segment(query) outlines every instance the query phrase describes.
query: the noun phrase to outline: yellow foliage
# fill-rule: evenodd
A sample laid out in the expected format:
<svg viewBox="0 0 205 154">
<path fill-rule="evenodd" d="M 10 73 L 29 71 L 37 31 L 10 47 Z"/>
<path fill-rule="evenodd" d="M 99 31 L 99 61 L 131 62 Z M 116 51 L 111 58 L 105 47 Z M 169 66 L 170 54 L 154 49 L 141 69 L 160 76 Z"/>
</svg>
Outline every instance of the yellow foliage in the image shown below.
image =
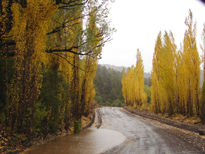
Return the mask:
<svg viewBox="0 0 205 154">
<path fill-rule="evenodd" d="M 48 32 L 48 25 L 50 24 L 50 20 L 52 16 L 56 11 L 57 7 L 54 3 L 49 0 L 27 0 L 27 7 L 23 8 L 17 3 L 13 3 L 12 7 L 13 17 L 13 26 L 10 34 L 15 41 L 17 50 L 15 52 L 15 58 L 14 56 L 16 74 L 15 72 L 15 84 L 12 88 L 13 93 L 11 101 L 12 106 L 11 104 L 12 110 L 16 110 L 19 114 L 18 116 L 24 119 L 29 121 L 27 118 L 31 117 L 34 112 L 28 111 L 29 108 L 33 110 L 34 103 L 37 102 L 40 93 L 41 81 L 42 78 L 41 73 L 41 64 L 47 62 L 47 55 L 45 51 L 46 47 L 46 43 L 47 37 L 46 33 Z M 16 124 L 20 127 L 22 126 L 22 120 L 19 118 Z M 31 120 L 25 124 L 24 124 L 26 128 L 30 128 Z M 24 105 L 22 108 L 22 104 Z"/>
<path fill-rule="evenodd" d="M 134 107 L 135 108 L 140 108 L 141 106 L 145 106 L 146 103 L 147 105 L 147 96 L 145 92 L 144 91 L 144 69 L 143 62 L 141 56 L 141 54 L 139 50 L 137 50 L 137 58 L 136 67 L 132 66 L 132 67 L 128 69 L 127 73 L 125 73 L 125 70 L 123 70 L 122 75 L 122 92 L 124 99 L 125 103 Z"/>
<path fill-rule="evenodd" d="M 199 92 L 200 70 L 200 60 L 196 44 L 196 26 L 193 22 L 192 12 L 190 10 L 189 15 L 186 19 L 185 24 L 187 25 L 187 29 L 185 33 L 184 40 L 183 49 L 177 53 L 176 50 L 176 46 L 174 42 L 174 38 L 172 33 L 168 34 L 166 31 L 162 42 L 161 37 L 161 31 L 159 34 L 155 46 L 155 50 L 153 58 L 153 67 L 151 83 L 152 84 L 151 91 L 151 102 L 152 110 L 157 113 L 166 113 L 170 114 L 177 113 L 185 114 L 191 116 L 199 113 Z"/>
</svg>

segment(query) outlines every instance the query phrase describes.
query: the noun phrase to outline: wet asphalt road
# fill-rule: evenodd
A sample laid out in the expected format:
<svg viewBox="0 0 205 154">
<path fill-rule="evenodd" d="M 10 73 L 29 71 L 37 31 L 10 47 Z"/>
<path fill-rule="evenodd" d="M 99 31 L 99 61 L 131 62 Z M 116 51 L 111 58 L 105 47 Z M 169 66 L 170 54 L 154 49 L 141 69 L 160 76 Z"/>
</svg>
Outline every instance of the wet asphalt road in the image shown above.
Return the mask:
<svg viewBox="0 0 205 154">
<path fill-rule="evenodd" d="M 101 127 L 99 129 L 95 128 L 96 123 L 98 126 L 98 120 L 92 127 L 85 130 L 78 134 L 68 135 L 69 136 L 60 137 L 50 142 L 38 146 L 34 146 L 25 151 L 24 153 L 29 154 L 100 154 L 98 153 L 105 154 L 198 154 L 199 152 L 189 144 L 176 136 L 172 132 L 179 134 L 177 130 L 169 126 L 164 125 L 148 119 L 144 119 L 141 117 L 133 115 L 121 108 L 115 108 L 105 107 L 103 108 L 99 108 L 96 115 L 101 115 L 102 123 Z"/>
<path fill-rule="evenodd" d="M 124 109 L 120 108 L 100 108 L 99 111 L 101 115 L 102 119 L 102 124 L 101 128 L 110 129 L 117 131 L 123 134 L 126 138 L 126 140 L 121 144 L 116 147 L 113 148 L 103 153 L 108 154 L 171 154 L 175 153 L 180 154 L 199 153 L 198 151 L 183 141 L 179 139 L 165 131 L 165 130 L 162 126 L 154 124 L 149 120 L 140 118 L 125 111 Z"/>
</svg>

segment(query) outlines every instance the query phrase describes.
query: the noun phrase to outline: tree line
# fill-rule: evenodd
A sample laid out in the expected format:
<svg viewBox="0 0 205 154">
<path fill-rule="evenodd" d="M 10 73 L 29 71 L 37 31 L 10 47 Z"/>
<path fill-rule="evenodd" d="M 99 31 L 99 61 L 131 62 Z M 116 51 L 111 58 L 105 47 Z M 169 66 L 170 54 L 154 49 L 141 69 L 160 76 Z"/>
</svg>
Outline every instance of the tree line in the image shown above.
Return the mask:
<svg viewBox="0 0 205 154">
<path fill-rule="evenodd" d="M 72 126 L 74 122 L 76 126 L 74 131 L 79 131 L 81 124 L 81 116 L 87 116 L 92 110 L 92 104 L 95 94 L 95 90 L 93 81 L 96 73 L 98 59 L 101 58 L 101 51 L 104 44 L 109 40 L 113 30 L 109 27 L 107 6 L 109 1 L 105 0 L 100 3 L 94 0 L 1 0 L 0 5 L 0 84 L 0 128 L 10 133 L 24 134 L 28 139 L 37 136 L 45 136 L 50 133 L 56 133 L 63 130 L 67 130 Z"/>
<path fill-rule="evenodd" d="M 200 57 L 198 51 L 196 39 L 196 24 L 193 19 L 193 15 L 190 9 L 189 16 L 185 20 L 185 24 L 187 28 L 185 31 L 183 43 L 178 49 L 172 33 L 173 32 L 165 32 L 163 37 L 161 31 L 158 35 L 155 45 L 153 59 L 153 66 L 151 76 L 151 104 L 147 103 L 146 96 L 144 91 L 143 74 L 144 73 L 142 61 L 139 50 L 137 53 L 137 61 L 136 66 L 131 67 L 127 72 L 123 72 L 122 83 L 122 90 L 125 103 L 132 106 L 136 108 L 143 108 L 143 107 L 156 113 L 166 113 L 170 115 L 177 113 L 188 116 L 199 116 L 203 122 L 205 119 L 205 87 L 204 83 L 201 91 L 200 86 L 200 65 L 204 60 L 204 54 L 200 60 Z M 200 47 L 205 54 L 205 24 L 202 35 L 203 39 L 203 43 Z M 204 66 L 204 74 L 205 72 L 205 64 Z"/>
<path fill-rule="evenodd" d="M 106 106 L 123 106 L 123 100 L 122 93 L 121 88 L 122 90 L 121 79 L 122 75 L 120 71 L 115 70 L 111 68 L 106 68 L 106 66 L 100 65 L 98 65 L 98 70 L 97 68 L 96 76 L 94 80 L 95 90 L 96 88 L 96 94 L 95 99 L 98 103 L 99 105 Z"/>
<path fill-rule="evenodd" d="M 126 70 L 123 70 L 122 75 L 122 92 L 124 100 L 126 105 L 132 106 L 135 108 L 143 107 L 146 105 L 147 101 L 147 94 L 145 93 L 144 84 L 144 69 L 143 62 L 139 48 L 137 51 L 137 59 L 136 66 L 133 66 L 127 70 L 127 72 L 124 71 Z"/>
</svg>

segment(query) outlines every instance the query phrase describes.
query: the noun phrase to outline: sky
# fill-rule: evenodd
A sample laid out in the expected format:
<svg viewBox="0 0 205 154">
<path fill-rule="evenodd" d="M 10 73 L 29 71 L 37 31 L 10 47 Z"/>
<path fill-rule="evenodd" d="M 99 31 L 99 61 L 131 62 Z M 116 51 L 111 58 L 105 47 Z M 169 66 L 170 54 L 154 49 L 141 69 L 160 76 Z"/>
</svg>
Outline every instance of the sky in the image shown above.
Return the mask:
<svg viewBox="0 0 205 154">
<path fill-rule="evenodd" d="M 203 28 L 203 24 L 205 23 L 205 5 L 197 0 L 125 0 L 115 0 L 115 2 L 111 4 L 109 17 L 111 22 L 111 27 L 115 27 L 116 31 L 113 35 L 111 41 L 105 44 L 103 48 L 102 55 L 102 59 L 98 62 L 101 64 L 109 64 L 117 66 L 122 66 L 129 67 L 136 64 L 136 55 L 138 47 L 141 52 L 143 60 L 145 72 L 151 72 L 152 68 L 152 60 L 154 49 L 156 39 L 159 32 L 162 31 L 162 36 L 165 30 L 169 32 L 170 30 L 174 34 L 175 42 L 179 48 L 181 42 L 183 42 L 184 33 L 186 29 L 184 22 L 189 13 L 189 8 L 192 11 L 194 20 L 197 25 L 197 39 L 198 49 L 201 56 L 201 52 L 199 46 L 200 42 L 202 42 L 201 36 Z"/>
</svg>

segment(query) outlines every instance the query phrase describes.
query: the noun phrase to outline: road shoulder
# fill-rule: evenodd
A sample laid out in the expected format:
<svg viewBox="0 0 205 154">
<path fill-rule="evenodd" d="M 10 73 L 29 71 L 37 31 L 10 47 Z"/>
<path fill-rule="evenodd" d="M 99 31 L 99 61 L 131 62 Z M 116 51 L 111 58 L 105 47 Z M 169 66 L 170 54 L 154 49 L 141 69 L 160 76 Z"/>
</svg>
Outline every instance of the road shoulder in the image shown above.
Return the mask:
<svg viewBox="0 0 205 154">
<path fill-rule="evenodd" d="M 186 127 L 185 123 L 182 128 L 181 128 L 177 127 L 176 128 L 176 124 L 169 121 L 168 123 L 164 122 L 165 121 L 159 118 L 148 116 L 144 114 L 139 112 L 140 111 L 135 112 L 131 111 L 126 108 L 125 108 L 121 110 L 127 113 L 128 114 L 132 114 L 130 115 L 135 116 L 138 118 L 154 125 L 158 128 L 162 128 L 154 130 L 161 135 L 165 140 L 165 141 L 169 142 L 168 145 L 176 144 L 185 142 L 185 145 L 179 144 L 179 148 L 181 145 L 181 147 L 186 146 L 186 150 L 187 149 L 190 151 L 192 151 L 192 147 L 201 153 L 205 153 L 205 136 L 201 136 L 197 131 L 195 131 L 184 129 L 183 128 L 187 128 Z M 175 139 L 171 141 L 169 138 L 173 138 Z M 184 141 L 182 142 L 178 142 L 179 140 Z M 172 141 L 176 141 L 174 142 L 172 144 Z M 189 148 L 191 149 L 188 149 Z"/>
</svg>

